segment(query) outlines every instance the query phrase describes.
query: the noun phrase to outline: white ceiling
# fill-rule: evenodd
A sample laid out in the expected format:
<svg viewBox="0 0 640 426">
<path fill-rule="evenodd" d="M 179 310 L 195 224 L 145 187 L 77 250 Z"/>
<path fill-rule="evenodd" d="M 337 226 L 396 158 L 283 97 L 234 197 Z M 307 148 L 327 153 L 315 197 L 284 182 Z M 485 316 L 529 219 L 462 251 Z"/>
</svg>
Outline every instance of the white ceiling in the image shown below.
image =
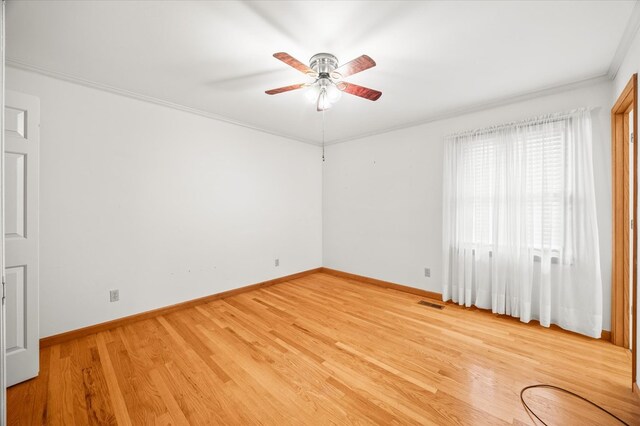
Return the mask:
<svg viewBox="0 0 640 426">
<path fill-rule="evenodd" d="M 10 63 L 56 75 L 70 76 L 188 107 L 274 133 L 306 141 L 321 141 L 321 117 L 300 90 L 269 97 L 264 90 L 305 81 L 309 78 L 271 57 L 274 52 L 284 51 L 305 62 L 316 52 L 331 52 L 343 63 L 366 53 L 379 65 L 346 80 L 384 92 L 377 103 L 346 95 L 326 115 L 326 141 L 343 140 L 424 120 L 452 111 L 607 74 L 635 5 L 633 1 L 538 2 L 474 1 L 467 2 L 369 1 L 279 2 L 97 1 L 8 1 L 7 6 L 7 57 Z"/>
</svg>

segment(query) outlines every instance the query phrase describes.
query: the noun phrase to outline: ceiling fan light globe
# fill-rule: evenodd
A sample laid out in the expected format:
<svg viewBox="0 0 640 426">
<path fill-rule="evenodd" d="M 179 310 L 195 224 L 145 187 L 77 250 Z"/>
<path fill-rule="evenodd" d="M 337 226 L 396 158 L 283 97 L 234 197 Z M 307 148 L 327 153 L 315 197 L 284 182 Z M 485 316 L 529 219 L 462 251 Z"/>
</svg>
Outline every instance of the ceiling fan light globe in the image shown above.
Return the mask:
<svg viewBox="0 0 640 426">
<path fill-rule="evenodd" d="M 332 103 L 336 103 L 341 97 L 342 96 L 342 92 L 335 86 L 337 85 L 332 84 L 326 88 L 326 92 L 328 100 Z"/>
<path fill-rule="evenodd" d="M 305 95 L 305 96 L 310 103 L 314 104 L 318 101 L 318 97 L 320 96 L 321 89 L 316 85 L 312 85 L 306 90 Z"/>
<path fill-rule="evenodd" d="M 331 109 L 332 105 L 329 101 L 325 99 L 324 101 L 321 101 L 320 105 L 320 109 L 323 110 Z"/>
<path fill-rule="evenodd" d="M 319 99 L 318 100 L 318 105 L 320 110 L 325 110 L 331 108 L 332 104 L 332 103 L 327 93 L 327 91 L 323 91 L 320 95 Z"/>
</svg>

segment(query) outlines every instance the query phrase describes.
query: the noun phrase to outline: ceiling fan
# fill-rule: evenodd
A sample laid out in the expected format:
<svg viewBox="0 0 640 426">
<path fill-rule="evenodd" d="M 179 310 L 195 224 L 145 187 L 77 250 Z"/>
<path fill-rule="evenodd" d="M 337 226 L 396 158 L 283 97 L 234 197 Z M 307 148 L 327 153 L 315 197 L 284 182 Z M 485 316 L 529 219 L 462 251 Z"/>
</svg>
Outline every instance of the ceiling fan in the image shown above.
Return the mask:
<svg viewBox="0 0 640 426">
<path fill-rule="evenodd" d="M 317 111 L 323 111 L 331 107 L 340 97 L 343 92 L 373 101 L 381 98 L 382 92 L 343 81 L 342 79 L 373 67 L 377 64 L 368 55 L 363 55 L 339 67 L 337 58 L 333 54 L 319 53 L 311 57 L 309 67 L 283 51 L 272 55 L 277 59 L 314 79 L 313 82 L 290 85 L 266 91 L 266 94 L 273 95 L 303 88 L 310 88 L 306 95 L 316 103 Z"/>
</svg>

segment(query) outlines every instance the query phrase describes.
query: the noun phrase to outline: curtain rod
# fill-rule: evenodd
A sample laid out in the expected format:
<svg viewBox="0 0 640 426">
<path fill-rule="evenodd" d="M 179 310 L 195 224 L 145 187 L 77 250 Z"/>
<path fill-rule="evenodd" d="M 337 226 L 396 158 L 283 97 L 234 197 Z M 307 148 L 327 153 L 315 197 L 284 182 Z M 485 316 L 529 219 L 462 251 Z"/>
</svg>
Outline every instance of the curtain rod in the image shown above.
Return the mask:
<svg viewBox="0 0 640 426">
<path fill-rule="evenodd" d="M 584 107 L 568 111 L 542 115 L 528 119 L 495 125 L 485 128 L 459 132 L 445 136 L 445 139 L 452 139 L 474 135 L 478 135 L 493 132 L 507 128 L 540 123 L 545 122 L 550 122 L 561 121 L 562 119 L 582 113 L 592 111 L 594 107 Z"/>
</svg>

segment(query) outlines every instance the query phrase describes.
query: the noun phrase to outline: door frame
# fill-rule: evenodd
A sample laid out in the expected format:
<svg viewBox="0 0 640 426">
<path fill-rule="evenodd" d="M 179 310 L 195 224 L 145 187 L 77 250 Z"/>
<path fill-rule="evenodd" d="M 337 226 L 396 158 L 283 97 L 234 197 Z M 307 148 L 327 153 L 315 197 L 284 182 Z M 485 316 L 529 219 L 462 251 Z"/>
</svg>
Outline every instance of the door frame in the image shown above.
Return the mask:
<svg viewBox="0 0 640 426">
<path fill-rule="evenodd" d="M 630 145 L 629 134 L 629 112 L 633 110 L 633 124 L 634 134 L 637 134 L 637 74 L 633 74 L 611 110 L 612 152 L 612 246 L 611 341 L 617 345 L 632 349 L 632 383 L 636 382 L 636 366 L 637 334 L 636 325 L 637 303 L 630 303 L 629 295 L 635 298 L 637 290 L 637 199 L 638 189 L 637 168 L 638 164 L 637 157 L 638 151 L 636 139 Z M 630 155 L 633 163 L 633 205 L 630 207 L 629 192 L 629 165 Z M 630 307 L 632 305 L 632 311 L 630 316 Z M 632 244 L 628 244 L 631 238 Z"/>
<path fill-rule="evenodd" d="M 0 302 L 0 425 L 6 424 L 6 351 L 5 329 L 6 325 L 5 316 L 5 302 L 4 255 L 5 251 L 4 244 L 4 167 L 4 131 L 5 125 L 4 121 L 5 89 L 5 0 L 2 0 L 0 7 L 0 109 L 0 151 L 1 155 L 0 164 L 0 277 L 1 281 Z"/>
</svg>

